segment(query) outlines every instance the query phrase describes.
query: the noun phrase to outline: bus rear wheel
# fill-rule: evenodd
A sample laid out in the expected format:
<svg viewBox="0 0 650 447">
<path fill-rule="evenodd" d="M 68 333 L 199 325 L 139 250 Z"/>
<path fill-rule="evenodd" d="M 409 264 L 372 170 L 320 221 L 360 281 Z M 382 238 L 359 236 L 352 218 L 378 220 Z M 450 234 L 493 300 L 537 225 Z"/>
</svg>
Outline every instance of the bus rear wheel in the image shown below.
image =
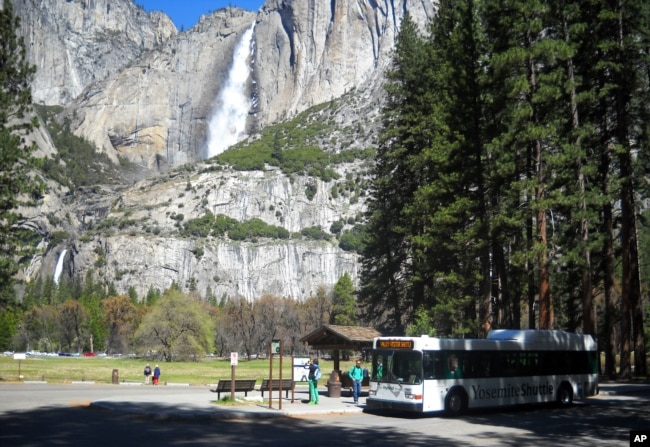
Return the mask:
<svg viewBox="0 0 650 447">
<path fill-rule="evenodd" d="M 461 415 L 465 411 L 467 404 L 467 400 L 465 392 L 461 389 L 452 389 L 448 394 L 445 401 L 445 410 L 448 415 L 453 417 Z"/>
<path fill-rule="evenodd" d="M 561 406 L 566 407 L 572 405 L 573 401 L 573 391 L 570 385 L 566 383 L 560 384 L 557 394 L 557 403 Z"/>
</svg>

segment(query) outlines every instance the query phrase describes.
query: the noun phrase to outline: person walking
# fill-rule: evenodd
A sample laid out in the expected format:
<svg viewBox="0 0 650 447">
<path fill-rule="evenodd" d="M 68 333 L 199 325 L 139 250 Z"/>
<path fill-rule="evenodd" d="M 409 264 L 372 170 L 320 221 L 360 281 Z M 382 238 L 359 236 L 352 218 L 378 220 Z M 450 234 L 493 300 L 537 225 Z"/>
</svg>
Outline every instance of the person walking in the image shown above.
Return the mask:
<svg viewBox="0 0 650 447">
<path fill-rule="evenodd" d="M 308 377 L 309 381 L 310 399 L 309 404 L 314 405 L 319 404 L 318 381 L 321 377 L 321 372 L 317 358 L 310 363 L 309 373 Z"/>
<path fill-rule="evenodd" d="M 151 375 L 152 375 L 152 371 L 150 366 L 151 365 L 147 364 L 144 369 L 145 385 L 149 384 Z"/>
<path fill-rule="evenodd" d="M 159 381 L 161 375 L 161 371 L 159 365 L 156 365 L 153 374 L 153 384 L 156 385 L 160 382 Z"/>
<path fill-rule="evenodd" d="M 350 379 L 351 377 L 353 388 L 353 396 L 354 404 L 358 404 L 360 392 L 361 392 L 361 386 L 364 375 L 363 369 L 361 367 L 361 361 L 357 360 L 355 365 L 350 369 L 349 374 Z"/>
</svg>

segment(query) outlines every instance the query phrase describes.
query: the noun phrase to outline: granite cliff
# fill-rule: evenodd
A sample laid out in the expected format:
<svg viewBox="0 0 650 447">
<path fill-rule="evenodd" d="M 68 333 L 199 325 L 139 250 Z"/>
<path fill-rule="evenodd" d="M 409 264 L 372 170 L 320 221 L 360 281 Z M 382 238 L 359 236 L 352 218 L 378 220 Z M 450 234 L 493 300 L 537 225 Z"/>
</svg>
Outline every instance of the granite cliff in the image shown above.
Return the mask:
<svg viewBox="0 0 650 447">
<path fill-rule="evenodd" d="M 258 13 L 228 8 L 203 16 L 196 26 L 180 33 L 163 13 L 147 13 L 130 0 L 75 0 L 45 3 L 35 0 L 11 0 L 20 18 L 30 60 L 39 70 L 32 87 L 35 103 L 62 107 L 58 120 L 67 120 L 76 135 L 87 140 L 117 164 L 129 161 L 140 171 L 120 184 L 72 190 L 52 182 L 38 209 L 27 210 L 24 224 L 42 234 L 41 252 L 23 273 L 26 278 L 51 277 L 62 251 L 63 278 L 83 278 L 89 270 L 124 293 L 132 286 L 142 297 L 150 287 L 164 289 L 173 283 L 203 293 L 209 289 L 216 297 L 242 295 L 252 300 L 266 293 L 303 298 L 315 292 L 319 285 L 331 286 L 347 271 L 356 282 L 358 275 L 358 255 L 340 249 L 336 237 L 317 240 L 295 236 L 306 228 L 319 228 L 328 234 L 334 222 L 343 222 L 345 231 L 363 216 L 365 191 L 357 186 L 367 180 L 368 166 L 364 160 L 349 160 L 332 166 L 339 176 L 324 180 L 305 173 L 289 174 L 270 167 L 260 172 L 215 168 L 207 158 L 210 136 L 210 121 L 220 106 L 219 100 L 245 32 L 254 29 L 245 56 L 250 72 L 243 88 L 252 105 L 245 118 L 245 138 L 255 141 L 263 130 L 281 124 L 316 106 L 329 105 L 312 113 L 335 124 L 336 129 L 320 141 L 319 148 L 329 154 L 374 146 L 382 92 L 381 86 L 402 16 L 408 11 L 423 26 L 435 11 L 432 0 L 343 0 L 335 2 L 268 0 Z M 183 224 L 210 213 L 244 221 L 255 218 L 293 233 L 290 239 L 259 239 L 234 241 L 226 237 L 189 237 L 179 234 Z M 46 133 L 35 136 L 43 154 L 57 153 Z M 351 182 L 357 184 L 356 194 L 335 193 Z M 51 236 L 56 233 L 68 235 L 64 241 Z"/>
</svg>

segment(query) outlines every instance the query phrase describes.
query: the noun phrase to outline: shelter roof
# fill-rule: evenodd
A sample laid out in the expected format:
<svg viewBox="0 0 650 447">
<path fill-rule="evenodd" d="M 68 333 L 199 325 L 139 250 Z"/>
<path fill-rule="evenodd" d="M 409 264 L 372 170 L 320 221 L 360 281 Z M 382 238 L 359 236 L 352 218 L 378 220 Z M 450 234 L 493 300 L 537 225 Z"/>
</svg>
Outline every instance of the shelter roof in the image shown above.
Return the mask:
<svg viewBox="0 0 650 447">
<path fill-rule="evenodd" d="M 299 340 L 316 349 L 350 349 L 359 350 L 365 347 L 372 347 L 373 339 L 382 335 L 380 332 L 373 328 L 367 327 L 332 325 L 324 325 Z"/>
</svg>

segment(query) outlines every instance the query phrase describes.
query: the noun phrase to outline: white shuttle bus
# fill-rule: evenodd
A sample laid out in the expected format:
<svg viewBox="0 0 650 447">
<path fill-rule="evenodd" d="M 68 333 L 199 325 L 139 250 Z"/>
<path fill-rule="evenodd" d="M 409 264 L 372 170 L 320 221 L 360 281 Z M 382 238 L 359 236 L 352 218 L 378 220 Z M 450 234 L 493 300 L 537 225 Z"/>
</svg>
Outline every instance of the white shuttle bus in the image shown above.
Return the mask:
<svg viewBox="0 0 650 447">
<path fill-rule="evenodd" d="M 492 330 L 486 339 L 444 339 L 428 337 L 381 337 L 373 339 L 372 370 L 366 408 L 370 410 L 391 409 L 416 412 L 430 412 L 445 411 L 451 415 L 458 415 L 468 408 L 492 407 L 553 402 L 568 406 L 575 400 L 595 395 L 598 391 L 598 356 L 596 343 L 591 336 L 552 330 Z"/>
</svg>

